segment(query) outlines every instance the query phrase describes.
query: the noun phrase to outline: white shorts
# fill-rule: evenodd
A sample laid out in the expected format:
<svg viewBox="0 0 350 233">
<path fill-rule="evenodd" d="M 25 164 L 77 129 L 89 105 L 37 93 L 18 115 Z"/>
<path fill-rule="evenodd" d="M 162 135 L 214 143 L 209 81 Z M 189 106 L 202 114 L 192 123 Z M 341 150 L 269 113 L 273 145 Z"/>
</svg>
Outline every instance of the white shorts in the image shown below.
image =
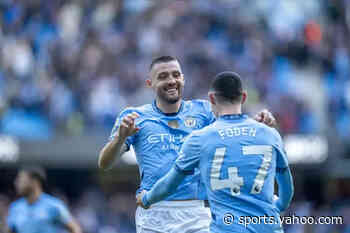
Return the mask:
<svg viewBox="0 0 350 233">
<path fill-rule="evenodd" d="M 186 201 L 162 201 L 153 205 L 148 209 L 144 209 L 138 205 L 135 216 L 136 226 L 137 233 L 209 233 L 209 229 L 211 218 L 210 209 L 204 206 L 204 201 L 198 200 L 190 200 Z"/>
</svg>

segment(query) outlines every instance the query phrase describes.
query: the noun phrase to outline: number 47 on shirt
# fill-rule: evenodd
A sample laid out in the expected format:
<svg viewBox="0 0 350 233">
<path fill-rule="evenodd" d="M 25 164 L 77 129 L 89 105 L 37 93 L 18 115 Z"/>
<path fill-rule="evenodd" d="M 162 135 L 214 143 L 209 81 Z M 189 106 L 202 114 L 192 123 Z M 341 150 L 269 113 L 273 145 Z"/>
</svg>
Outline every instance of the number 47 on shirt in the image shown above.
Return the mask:
<svg viewBox="0 0 350 233">
<path fill-rule="evenodd" d="M 226 188 L 230 188 L 232 196 L 236 196 L 240 194 L 240 188 L 244 185 L 244 181 L 243 177 L 238 176 L 238 167 L 228 167 L 228 179 L 219 179 L 220 175 L 221 168 L 223 163 L 226 151 L 226 147 L 222 147 L 216 149 L 212 165 L 210 179 L 211 186 L 212 190 L 217 190 Z M 252 194 L 257 194 L 261 192 L 272 158 L 272 153 L 273 147 L 268 145 L 253 145 L 249 146 L 242 146 L 243 155 L 251 156 L 252 155 L 263 155 L 263 160 L 256 176 L 254 180 L 254 183 L 250 192 Z"/>
</svg>

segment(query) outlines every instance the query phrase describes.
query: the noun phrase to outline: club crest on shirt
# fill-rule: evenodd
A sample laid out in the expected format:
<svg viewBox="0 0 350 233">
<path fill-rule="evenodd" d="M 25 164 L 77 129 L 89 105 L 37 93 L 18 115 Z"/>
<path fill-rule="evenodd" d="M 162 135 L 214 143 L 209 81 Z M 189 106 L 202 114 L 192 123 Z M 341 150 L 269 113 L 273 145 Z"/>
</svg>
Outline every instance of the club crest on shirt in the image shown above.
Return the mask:
<svg viewBox="0 0 350 233">
<path fill-rule="evenodd" d="M 172 128 L 176 128 L 175 129 L 179 128 L 179 122 L 176 120 L 170 120 L 172 121 L 168 121 L 168 126 Z"/>
<path fill-rule="evenodd" d="M 192 117 L 189 117 L 185 119 L 185 126 L 189 128 L 194 128 L 196 125 L 197 124 L 197 120 L 196 119 Z"/>
</svg>

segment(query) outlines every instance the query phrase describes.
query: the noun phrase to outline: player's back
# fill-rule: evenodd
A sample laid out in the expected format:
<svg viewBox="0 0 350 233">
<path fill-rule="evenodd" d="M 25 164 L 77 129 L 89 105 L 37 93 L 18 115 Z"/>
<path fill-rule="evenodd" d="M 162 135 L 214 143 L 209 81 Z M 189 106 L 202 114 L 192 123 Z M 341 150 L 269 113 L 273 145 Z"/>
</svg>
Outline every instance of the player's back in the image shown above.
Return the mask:
<svg viewBox="0 0 350 233">
<path fill-rule="evenodd" d="M 227 115 L 219 118 L 216 122 L 200 131 L 201 151 L 200 166 L 201 176 L 205 183 L 210 204 L 213 219 L 211 227 L 211 232 L 257 232 L 261 233 L 270 232 L 283 232 L 279 223 L 279 211 L 272 205 L 273 199 L 275 173 L 277 164 L 284 163 L 278 160 L 284 160 L 282 149 L 281 140 L 279 134 L 275 130 L 253 120 L 244 115 Z M 255 222 L 245 226 L 243 224 L 250 220 Z M 255 221 L 259 219 L 260 223 Z"/>
</svg>

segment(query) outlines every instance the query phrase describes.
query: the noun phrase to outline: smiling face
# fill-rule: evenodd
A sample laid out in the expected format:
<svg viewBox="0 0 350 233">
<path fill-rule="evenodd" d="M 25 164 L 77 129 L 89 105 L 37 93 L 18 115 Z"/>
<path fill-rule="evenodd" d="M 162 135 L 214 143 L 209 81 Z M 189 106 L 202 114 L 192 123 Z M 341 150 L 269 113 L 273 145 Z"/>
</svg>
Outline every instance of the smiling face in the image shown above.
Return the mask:
<svg viewBox="0 0 350 233">
<path fill-rule="evenodd" d="M 184 78 L 181 69 L 180 64 L 175 59 L 174 61 L 158 63 L 154 65 L 150 72 L 150 78 L 147 82 L 147 85 L 151 87 L 156 93 L 158 99 L 166 103 L 170 104 L 174 104 L 181 100 L 183 91 L 184 83 Z"/>
</svg>

